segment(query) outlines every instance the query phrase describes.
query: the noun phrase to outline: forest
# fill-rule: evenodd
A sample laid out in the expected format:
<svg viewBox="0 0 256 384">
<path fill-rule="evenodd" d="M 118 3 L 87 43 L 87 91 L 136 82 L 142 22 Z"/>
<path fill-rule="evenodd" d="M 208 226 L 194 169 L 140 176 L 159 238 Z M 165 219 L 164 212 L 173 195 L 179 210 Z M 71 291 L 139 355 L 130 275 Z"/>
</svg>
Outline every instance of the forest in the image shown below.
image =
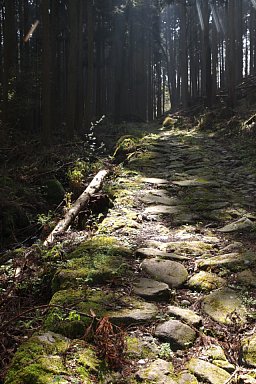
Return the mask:
<svg viewBox="0 0 256 384">
<path fill-rule="evenodd" d="M 137 384 L 256 384 L 256 153 L 256 0 L 0 0 L 0 380 L 0 384 Z"/>
</svg>

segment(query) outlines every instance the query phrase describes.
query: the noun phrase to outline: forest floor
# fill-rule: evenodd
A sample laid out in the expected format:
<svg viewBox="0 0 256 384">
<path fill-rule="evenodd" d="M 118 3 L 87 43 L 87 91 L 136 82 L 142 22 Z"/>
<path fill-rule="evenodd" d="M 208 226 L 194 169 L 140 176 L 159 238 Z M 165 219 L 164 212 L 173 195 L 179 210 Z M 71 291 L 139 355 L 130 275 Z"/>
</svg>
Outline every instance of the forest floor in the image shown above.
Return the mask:
<svg viewBox="0 0 256 384">
<path fill-rule="evenodd" d="M 7 384 L 30 383 L 150 383 L 161 384 L 210 383 L 215 384 L 256 383 L 256 334 L 255 327 L 256 305 L 256 158 L 254 151 L 253 120 L 242 126 L 240 120 L 246 121 L 246 116 L 219 118 L 216 112 L 207 112 L 198 120 L 190 116 L 173 116 L 175 123 L 165 128 L 154 123 L 150 125 L 150 131 L 139 140 L 128 136 L 119 143 L 115 156 L 116 165 L 103 191 L 112 201 L 106 213 L 96 217 L 90 233 L 86 230 L 71 230 L 55 245 L 47 250 L 39 243 L 16 252 L 3 266 L 1 272 L 2 280 L 6 279 L 1 302 L 1 353 L 7 363 L 21 341 L 21 346 L 16 353 L 3 382 Z"/>
</svg>

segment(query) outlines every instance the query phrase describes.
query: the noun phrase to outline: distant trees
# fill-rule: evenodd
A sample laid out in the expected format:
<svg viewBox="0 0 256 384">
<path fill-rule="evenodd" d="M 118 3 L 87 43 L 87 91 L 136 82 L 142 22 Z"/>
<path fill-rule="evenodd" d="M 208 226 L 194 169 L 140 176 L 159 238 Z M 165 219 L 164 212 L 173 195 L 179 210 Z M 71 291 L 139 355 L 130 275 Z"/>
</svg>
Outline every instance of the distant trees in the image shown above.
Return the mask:
<svg viewBox="0 0 256 384">
<path fill-rule="evenodd" d="M 2 0 L 0 10 L 0 78 L 1 118 L 7 131 L 9 126 L 14 126 L 22 132 L 31 131 L 41 135 L 42 142 L 49 143 L 56 133 L 69 138 L 88 131 L 92 122 L 105 114 L 116 121 L 128 120 L 149 121 L 159 116 L 170 107 L 189 106 L 200 100 L 210 107 L 221 92 L 231 106 L 236 103 L 236 87 L 244 76 L 256 75 L 256 0 L 93 0 L 89 1 L 77 0 Z M 39 20 L 39 24 L 30 37 L 27 34 Z"/>
<path fill-rule="evenodd" d="M 236 85 L 240 83 L 243 77 L 256 74 L 256 0 L 169 0 L 160 2 L 163 10 L 161 14 L 163 57 L 163 65 L 167 71 L 172 106 L 192 104 L 199 98 L 207 106 L 211 106 L 216 100 L 216 94 L 221 90 L 229 105 L 233 106 L 236 102 Z"/>
</svg>

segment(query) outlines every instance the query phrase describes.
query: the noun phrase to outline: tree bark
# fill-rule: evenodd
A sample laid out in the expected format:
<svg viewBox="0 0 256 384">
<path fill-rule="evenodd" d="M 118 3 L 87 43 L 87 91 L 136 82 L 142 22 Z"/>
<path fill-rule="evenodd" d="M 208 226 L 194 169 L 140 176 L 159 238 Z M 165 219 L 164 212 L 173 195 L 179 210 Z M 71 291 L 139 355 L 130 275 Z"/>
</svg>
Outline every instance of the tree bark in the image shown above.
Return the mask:
<svg viewBox="0 0 256 384">
<path fill-rule="evenodd" d="M 52 58 L 51 41 L 50 20 L 50 16 L 49 12 L 50 6 L 50 0 L 44 0 L 41 5 L 42 9 L 43 32 L 42 39 L 43 50 L 42 65 L 42 136 L 42 140 L 43 144 L 49 144 L 50 138 L 52 128 L 51 109 L 52 83 L 51 72 Z"/>
</svg>

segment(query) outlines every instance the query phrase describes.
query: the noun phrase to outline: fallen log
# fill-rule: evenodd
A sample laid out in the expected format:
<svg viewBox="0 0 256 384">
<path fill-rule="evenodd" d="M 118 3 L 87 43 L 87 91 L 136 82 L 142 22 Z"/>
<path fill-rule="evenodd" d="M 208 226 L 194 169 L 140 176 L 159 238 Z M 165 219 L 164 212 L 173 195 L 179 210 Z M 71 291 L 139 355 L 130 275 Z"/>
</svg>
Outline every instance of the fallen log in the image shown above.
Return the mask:
<svg viewBox="0 0 256 384">
<path fill-rule="evenodd" d="M 254 121 L 255 123 L 256 118 L 256 114 L 253 115 L 247 120 L 243 123 L 244 126 L 252 124 Z"/>
<path fill-rule="evenodd" d="M 104 179 L 108 174 L 110 170 L 100 170 L 88 186 L 75 202 L 65 215 L 63 219 L 61 219 L 52 231 L 44 242 L 44 246 L 48 246 L 52 244 L 57 236 L 61 234 L 68 229 L 70 225 L 74 220 L 78 214 L 84 207 L 89 200 L 92 195 L 99 191 L 103 183 Z"/>
</svg>

